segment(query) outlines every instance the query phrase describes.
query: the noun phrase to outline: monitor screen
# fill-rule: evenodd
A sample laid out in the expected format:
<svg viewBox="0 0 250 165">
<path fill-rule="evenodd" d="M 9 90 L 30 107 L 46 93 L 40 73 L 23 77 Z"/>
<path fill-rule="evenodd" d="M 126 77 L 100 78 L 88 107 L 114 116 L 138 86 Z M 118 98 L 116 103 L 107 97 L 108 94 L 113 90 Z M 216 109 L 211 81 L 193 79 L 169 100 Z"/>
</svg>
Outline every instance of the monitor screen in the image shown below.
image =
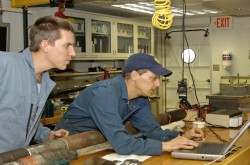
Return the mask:
<svg viewBox="0 0 250 165">
<path fill-rule="evenodd" d="M 9 42 L 10 36 L 10 27 L 9 23 L 1 23 L 0 21 L 0 37 L 1 35 L 0 40 L 0 51 L 9 51 L 10 47 L 9 49 L 10 40 Z"/>
</svg>

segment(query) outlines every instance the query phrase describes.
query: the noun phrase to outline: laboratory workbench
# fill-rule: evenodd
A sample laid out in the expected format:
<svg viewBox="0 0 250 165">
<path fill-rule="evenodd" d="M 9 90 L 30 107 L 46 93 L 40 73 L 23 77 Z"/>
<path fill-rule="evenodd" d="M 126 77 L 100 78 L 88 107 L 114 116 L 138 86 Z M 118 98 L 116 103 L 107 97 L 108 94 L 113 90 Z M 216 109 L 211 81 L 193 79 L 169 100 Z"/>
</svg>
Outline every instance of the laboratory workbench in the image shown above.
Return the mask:
<svg viewBox="0 0 250 165">
<path fill-rule="evenodd" d="M 216 162 L 212 164 L 229 165 L 237 164 L 244 165 L 249 165 L 250 163 L 250 159 L 248 158 L 250 154 L 250 139 L 249 141 L 250 133 L 250 129 L 248 129 L 237 142 L 236 144 L 237 146 L 241 146 L 242 148 L 238 150 L 238 151 L 231 155 L 221 162 Z M 206 163 L 209 163 L 209 161 L 197 160 L 189 160 L 172 158 L 170 153 L 166 152 L 163 152 L 162 155 L 158 156 L 153 156 L 143 162 L 142 165 L 163 165 L 167 164 L 180 165 L 186 164 L 184 165 L 202 165 Z M 212 128 L 212 130 L 218 134 L 223 140 L 230 141 L 237 132 L 238 132 L 239 128 Z M 76 165 L 83 164 L 83 162 L 87 159 L 91 157 L 102 157 L 108 154 L 114 153 L 114 151 L 112 150 L 104 150 L 104 151 L 82 156 L 76 160 L 70 162 L 70 165 Z M 206 129 L 206 140 L 204 141 L 215 142 L 220 142 L 220 141 L 213 133 L 213 132 L 208 129 Z"/>
</svg>

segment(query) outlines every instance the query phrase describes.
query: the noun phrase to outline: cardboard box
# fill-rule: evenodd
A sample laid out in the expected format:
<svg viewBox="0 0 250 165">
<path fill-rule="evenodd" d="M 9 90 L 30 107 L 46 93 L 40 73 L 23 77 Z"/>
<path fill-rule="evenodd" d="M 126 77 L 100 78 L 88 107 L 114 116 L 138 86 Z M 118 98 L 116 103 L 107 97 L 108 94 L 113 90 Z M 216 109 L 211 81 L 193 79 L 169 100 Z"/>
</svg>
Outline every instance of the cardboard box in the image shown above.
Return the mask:
<svg viewBox="0 0 250 165">
<path fill-rule="evenodd" d="M 238 110 L 231 110 L 222 109 L 206 114 L 206 122 L 213 125 L 218 126 L 230 128 L 228 127 L 237 127 L 241 125 L 242 125 L 242 112 Z"/>
</svg>

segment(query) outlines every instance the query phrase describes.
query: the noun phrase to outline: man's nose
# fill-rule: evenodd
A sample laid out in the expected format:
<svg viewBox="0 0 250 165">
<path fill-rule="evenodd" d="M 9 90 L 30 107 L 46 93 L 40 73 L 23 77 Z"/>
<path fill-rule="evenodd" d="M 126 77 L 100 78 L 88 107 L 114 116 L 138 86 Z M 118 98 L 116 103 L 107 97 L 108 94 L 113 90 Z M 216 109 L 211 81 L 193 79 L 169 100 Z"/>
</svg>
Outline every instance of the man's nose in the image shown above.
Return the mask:
<svg viewBox="0 0 250 165">
<path fill-rule="evenodd" d="M 160 79 L 157 79 L 155 82 L 156 87 L 160 87 Z"/>
<path fill-rule="evenodd" d="M 75 56 L 76 54 L 74 47 L 72 47 L 72 49 L 70 51 L 70 56 Z"/>
</svg>

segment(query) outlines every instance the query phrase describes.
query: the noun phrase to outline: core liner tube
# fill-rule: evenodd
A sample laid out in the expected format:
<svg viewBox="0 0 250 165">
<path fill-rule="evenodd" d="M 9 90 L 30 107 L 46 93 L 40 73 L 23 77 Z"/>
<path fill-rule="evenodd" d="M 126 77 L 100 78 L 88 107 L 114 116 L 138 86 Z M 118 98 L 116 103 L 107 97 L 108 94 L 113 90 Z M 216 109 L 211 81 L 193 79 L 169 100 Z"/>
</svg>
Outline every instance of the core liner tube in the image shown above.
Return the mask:
<svg viewBox="0 0 250 165">
<path fill-rule="evenodd" d="M 98 131 L 86 131 L 88 132 L 84 132 L 65 137 L 50 141 L 45 142 L 45 143 L 33 145 L 26 148 L 23 148 L 10 151 L 2 153 L 0 153 L 0 164 L 2 164 L 14 161 L 19 159 L 23 157 L 25 157 L 36 154 L 39 154 L 46 151 L 51 151 L 61 149 L 66 149 L 75 150 L 87 147 L 98 144 L 103 143 L 107 141 L 103 135 Z"/>
<path fill-rule="evenodd" d="M 2 164 L 14 161 L 24 157 L 36 154 L 39 154 L 46 151 L 51 151 L 59 149 L 64 149 L 75 150 L 103 143 L 107 141 L 105 137 L 98 131 L 86 131 L 88 132 L 84 132 L 76 134 L 70 136 L 57 139 L 52 141 L 48 141 L 44 143 L 40 144 L 33 145 L 25 148 L 22 148 L 2 153 L 0 153 L 0 164 Z M 177 121 L 183 119 L 186 115 L 186 111 L 182 109 L 177 109 L 179 110 L 176 110 L 164 113 L 154 116 L 156 122 L 160 124 L 161 125 L 165 125 L 170 123 L 171 122 Z M 130 122 L 127 122 L 125 125 L 126 130 L 131 134 L 139 132 L 138 131 L 138 130 L 132 126 Z"/>
</svg>

